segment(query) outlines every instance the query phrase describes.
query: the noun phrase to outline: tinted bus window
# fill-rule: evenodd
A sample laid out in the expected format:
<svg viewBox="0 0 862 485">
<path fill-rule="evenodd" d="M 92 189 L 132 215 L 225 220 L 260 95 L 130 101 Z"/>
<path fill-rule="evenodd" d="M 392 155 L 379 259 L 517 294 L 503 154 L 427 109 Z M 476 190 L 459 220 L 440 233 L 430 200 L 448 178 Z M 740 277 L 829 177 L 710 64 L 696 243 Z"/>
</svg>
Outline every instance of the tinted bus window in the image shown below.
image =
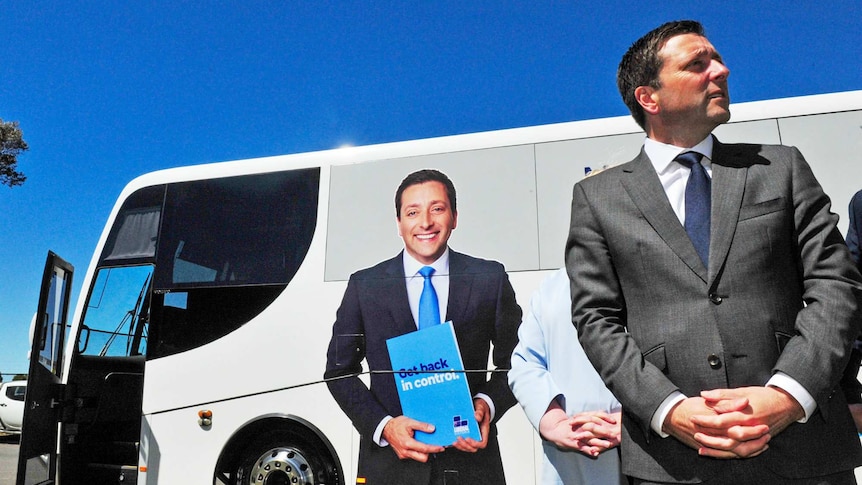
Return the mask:
<svg viewBox="0 0 862 485">
<path fill-rule="evenodd" d="M 146 303 L 137 312 L 144 317 L 134 331 L 116 319 L 104 327 L 106 339 L 119 332 L 124 338 L 89 345 L 90 349 L 117 346 L 104 354 L 145 352 L 149 359 L 170 355 L 206 344 L 231 332 L 259 314 L 283 291 L 301 265 L 309 249 L 317 221 L 320 168 L 195 181 L 145 188 L 129 197 L 117 217 L 102 255 L 101 265 L 127 274 L 130 263 L 155 263 L 148 288 L 141 294 L 141 284 L 127 295 L 111 295 L 111 300 Z M 97 278 L 91 297 L 90 308 L 103 300 L 101 278 Z"/>
<path fill-rule="evenodd" d="M 167 191 L 161 232 L 158 241 L 155 289 L 171 291 L 186 288 L 243 286 L 252 285 L 286 285 L 298 269 L 311 243 L 317 217 L 319 168 L 294 171 L 199 181 L 170 185 Z"/>
</svg>

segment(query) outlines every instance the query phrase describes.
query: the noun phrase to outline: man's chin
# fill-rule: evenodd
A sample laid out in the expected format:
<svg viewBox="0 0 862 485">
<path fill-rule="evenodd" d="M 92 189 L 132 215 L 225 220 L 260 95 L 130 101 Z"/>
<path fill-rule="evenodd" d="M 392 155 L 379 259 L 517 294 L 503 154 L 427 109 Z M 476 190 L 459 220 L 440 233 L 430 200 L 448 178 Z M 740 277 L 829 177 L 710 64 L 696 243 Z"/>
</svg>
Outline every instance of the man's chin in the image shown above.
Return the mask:
<svg viewBox="0 0 862 485">
<path fill-rule="evenodd" d="M 445 246 L 444 248 L 432 251 L 425 251 L 417 252 L 410 250 L 407 251 L 415 260 L 423 264 L 430 264 L 437 260 L 445 251 Z"/>
<path fill-rule="evenodd" d="M 723 124 L 728 122 L 731 117 L 731 111 L 727 108 L 720 109 L 713 109 L 710 115 L 710 119 L 717 125 Z"/>
</svg>

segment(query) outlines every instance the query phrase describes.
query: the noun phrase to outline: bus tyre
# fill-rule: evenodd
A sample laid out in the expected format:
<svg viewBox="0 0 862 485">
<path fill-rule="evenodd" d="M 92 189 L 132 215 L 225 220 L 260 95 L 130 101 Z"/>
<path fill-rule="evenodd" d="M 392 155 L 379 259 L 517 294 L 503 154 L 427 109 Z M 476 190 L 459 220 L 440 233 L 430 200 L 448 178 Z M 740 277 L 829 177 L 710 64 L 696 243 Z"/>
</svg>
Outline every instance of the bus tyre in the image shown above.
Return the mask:
<svg viewBox="0 0 862 485">
<path fill-rule="evenodd" d="M 273 433 L 273 434 L 246 447 L 240 458 L 231 483 L 237 485 L 341 485 L 334 471 L 332 460 L 326 452 L 294 435 Z"/>
</svg>

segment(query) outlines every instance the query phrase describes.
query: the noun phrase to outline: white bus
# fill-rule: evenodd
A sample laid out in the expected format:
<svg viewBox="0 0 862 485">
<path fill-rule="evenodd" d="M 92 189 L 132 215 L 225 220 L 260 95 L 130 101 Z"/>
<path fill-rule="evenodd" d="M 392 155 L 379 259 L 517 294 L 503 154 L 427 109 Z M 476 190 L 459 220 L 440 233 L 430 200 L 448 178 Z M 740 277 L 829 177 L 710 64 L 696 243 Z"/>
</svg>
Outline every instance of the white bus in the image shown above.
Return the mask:
<svg viewBox="0 0 862 485">
<path fill-rule="evenodd" d="M 634 158 L 645 135 L 627 116 L 178 168 L 149 173 L 130 182 L 120 194 L 86 271 L 73 316 L 67 317 L 73 268 L 49 253 L 34 338 L 17 484 L 141 483 L 350 484 L 355 478 L 359 437 L 322 382 L 331 327 L 350 273 L 396 254 L 402 248 L 394 222 L 393 194 L 402 177 L 419 168 L 437 168 L 449 175 L 459 192 L 459 225 L 449 243 L 454 249 L 505 264 L 523 309 L 542 277 L 562 265 L 572 185 L 582 178 L 586 167 L 599 168 Z M 862 90 L 733 105 L 733 121 L 715 132 L 721 140 L 798 145 L 821 181 L 846 229 L 846 208 L 852 194 L 862 186 Z M 541 463 L 541 443 L 518 407 L 509 410 L 498 426 L 506 474 L 510 483 L 536 483 Z M 239 481 L 240 468 L 254 473 Z"/>
</svg>

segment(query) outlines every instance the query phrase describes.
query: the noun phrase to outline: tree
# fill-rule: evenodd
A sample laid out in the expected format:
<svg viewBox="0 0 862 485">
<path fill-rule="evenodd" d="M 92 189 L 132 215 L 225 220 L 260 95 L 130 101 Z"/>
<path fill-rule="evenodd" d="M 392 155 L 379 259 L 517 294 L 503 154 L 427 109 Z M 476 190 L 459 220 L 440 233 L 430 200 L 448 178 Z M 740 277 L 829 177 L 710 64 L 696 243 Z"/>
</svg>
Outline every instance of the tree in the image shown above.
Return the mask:
<svg viewBox="0 0 862 485">
<path fill-rule="evenodd" d="M 18 122 L 5 122 L 0 118 L 0 183 L 11 187 L 23 184 L 26 179 L 25 175 L 17 170 L 17 158 L 19 154 L 29 148 L 27 144 L 23 139 L 22 132 L 19 127 Z"/>
</svg>

